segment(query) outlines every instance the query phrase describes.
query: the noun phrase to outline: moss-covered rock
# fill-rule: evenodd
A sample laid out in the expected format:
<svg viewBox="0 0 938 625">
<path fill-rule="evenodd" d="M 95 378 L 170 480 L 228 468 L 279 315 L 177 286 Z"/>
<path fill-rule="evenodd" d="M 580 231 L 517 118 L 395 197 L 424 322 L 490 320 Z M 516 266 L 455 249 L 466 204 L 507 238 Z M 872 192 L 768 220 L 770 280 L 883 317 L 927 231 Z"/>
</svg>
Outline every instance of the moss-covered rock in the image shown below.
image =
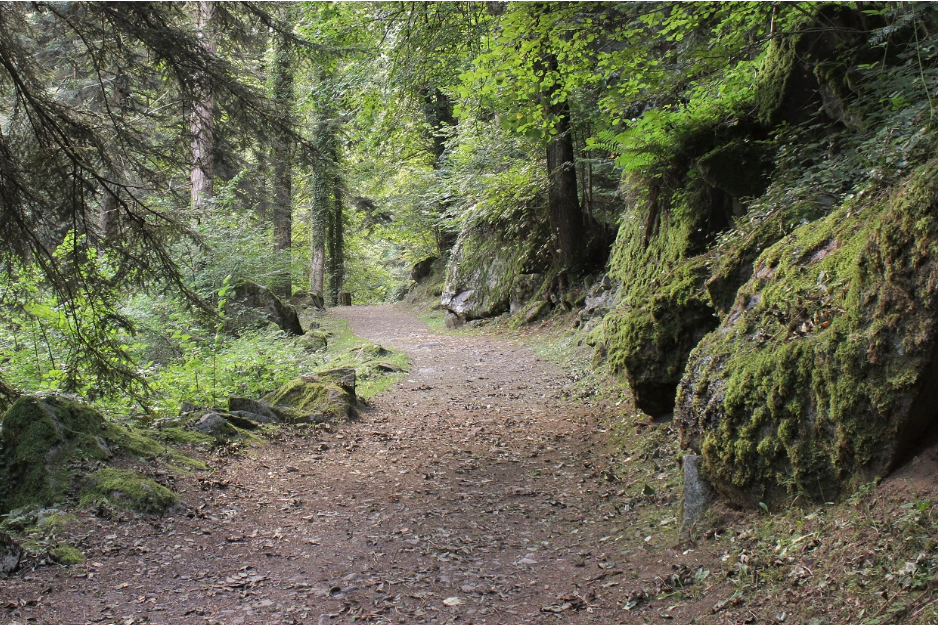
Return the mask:
<svg viewBox="0 0 938 625">
<path fill-rule="evenodd" d="M 133 471 L 113 468 L 104 468 L 85 476 L 82 482 L 81 504 L 85 506 L 109 505 L 142 513 L 160 515 L 164 514 L 179 503 L 178 497 L 169 489 Z"/>
<path fill-rule="evenodd" d="M 654 200 L 656 181 L 631 180 L 635 201 L 624 214 L 610 264 L 609 277 L 621 284 L 616 307 L 605 317 L 598 351 L 616 371 L 629 381 L 637 407 L 655 417 L 667 415 L 673 409 L 675 392 L 689 353 L 699 339 L 719 323 L 704 287 L 708 275 L 707 258 L 696 253 L 698 233 L 707 228 L 709 204 L 698 202 L 693 189 L 699 187 L 699 181 L 693 180 L 667 204 Z"/>
<path fill-rule="evenodd" d="M 287 422 L 299 423 L 320 422 L 335 420 L 347 420 L 357 417 L 357 398 L 355 392 L 355 369 L 343 368 L 300 377 L 290 381 L 276 391 L 265 397 L 264 401 Z"/>
<path fill-rule="evenodd" d="M 684 446 L 703 454 L 703 473 L 723 495 L 738 503 L 783 502 L 798 494 L 825 501 L 885 473 L 903 458 L 924 432 L 935 425 L 938 400 L 933 391 L 938 378 L 938 165 L 930 162 L 887 195 L 860 202 L 852 200 L 824 218 L 801 227 L 763 252 L 757 261 L 751 279 L 739 291 L 735 304 L 718 329 L 704 338 L 692 354 L 679 389 L 676 413 Z"/>
<path fill-rule="evenodd" d="M 624 374 L 632 391 L 636 406 L 651 416 L 662 417 L 673 411 L 676 390 L 690 352 L 703 336 L 718 325 L 718 321 L 702 287 L 707 270 L 699 258 L 698 262 L 683 263 L 673 272 L 663 277 L 661 285 L 643 304 L 620 306 L 605 318 L 605 329 L 607 359 L 613 369 Z"/>
<path fill-rule="evenodd" d="M 85 560 L 84 554 L 74 546 L 66 544 L 61 544 L 49 550 L 49 557 L 55 562 L 61 565 L 68 566 L 82 564 Z"/>
<path fill-rule="evenodd" d="M 113 453 L 105 438 L 107 426 L 102 416 L 92 408 L 76 401 L 53 395 L 37 395 L 20 398 L 0 419 L 0 513 L 24 506 L 47 506 L 59 501 L 71 485 L 74 474 L 72 464 L 83 459 L 107 460 Z"/>
</svg>

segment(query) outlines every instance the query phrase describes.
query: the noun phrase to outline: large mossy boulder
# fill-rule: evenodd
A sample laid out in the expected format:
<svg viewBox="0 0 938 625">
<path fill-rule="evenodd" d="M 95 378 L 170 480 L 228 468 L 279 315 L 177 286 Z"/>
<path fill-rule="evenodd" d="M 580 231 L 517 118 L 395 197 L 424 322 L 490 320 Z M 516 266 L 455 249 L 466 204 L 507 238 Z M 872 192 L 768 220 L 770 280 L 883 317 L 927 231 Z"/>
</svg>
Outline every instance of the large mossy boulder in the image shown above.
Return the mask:
<svg viewBox="0 0 938 625">
<path fill-rule="evenodd" d="M 98 412 L 86 405 L 57 395 L 35 395 L 19 398 L 0 420 L 0 513 L 26 505 L 51 505 L 61 499 L 71 485 L 74 476 L 72 464 L 85 459 L 107 460 L 112 454 L 105 437 L 107 424 Z"/>
<path fill-rule="evenodd" d="M 739 504 L 780 504 L 802 495 L 819 501 L 833 500 L 856 485 L 885 474 L 902 461 L 938 420 L 938 269 L 938 163 L 924 165 L 889 193 L 865 200 L 851 199 L 824 218 L 802 226 L 764 251 L 719 328 L 705 337 L 692 353 L 678 391 L 676 411 L 683 447 L 702 454 L 701 472 L 722 495 Z"/>
<path fill-rule="evenodd" d="M 274 294 L 266 288 L 250 281 L 242 281 L 232 289 L 225 307 L 225 313 L 228 319 L 230 329 L 235 331 L 245 328 L 260 328 L 272 323 L 288 334 L 299 336 L 304 334 L 296 310 L 290 305 L 283 302 Z"/>
<path fill-rule="evenodd" d="M 350 368 L 341 368 L 303 376 L 290 381 L 276 391 L 265 397 L 264 401 L 284 422 L 301 423 L 313 423 L 348 420 L 357 417 L 358 402 L 355 390 L 356 382 L 355 370 Z"/>
<path fill-rule="evenodd" d="M 497 233 L 480 229 L 467 231 L 458 240 L 451 254 L 441 301 L 441 307 L 465 320 L 490 317 L 508 310 L 512 286 L 518 271 L 515 267 L 519 253 L 514 247 L 503 242 Z"/>
<path fill-rule="evenodd" d="M 621 286 L 616 297 L 608 297 L 614 306 L 604 320 L 598 347 L 598 356 L 604 358 L 616 373 L 625 377 L 629 384 L 637 407 L 653 417 L 664 417 L 673 410 L 675 394 L 689 354 L 698 341 L 719 323 L 704 285 L 709 275 L 707 259 L 697 253 L 699 233 L 708 229 L 710 205 L 688 201 L 678 210 L 667 210 L 650 199 L 656 181 L 633 178 L 628 181 L 635 199 L 624 213 L 610 263 L 609 277 Z M 698 183 L 691 181 L 689 187 Z"/>
</svg>

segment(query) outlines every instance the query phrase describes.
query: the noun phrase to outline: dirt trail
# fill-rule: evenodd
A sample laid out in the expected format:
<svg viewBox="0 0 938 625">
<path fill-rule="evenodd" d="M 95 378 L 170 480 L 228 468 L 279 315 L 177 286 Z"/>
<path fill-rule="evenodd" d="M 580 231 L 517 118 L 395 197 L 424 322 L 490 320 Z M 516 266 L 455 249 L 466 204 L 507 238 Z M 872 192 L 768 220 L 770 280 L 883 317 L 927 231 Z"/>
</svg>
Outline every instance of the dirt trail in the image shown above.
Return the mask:
<svg viewBox="0 0 938 625">
<path fill-rule="evenodd" d="M 400 307 L 353 307 L 334 310 L 362 337 L 405 351 L 414 359 L 410 377 L 378 398 L 359 420 L 313 437 L 288 437 L 223 462 L 210 477 L 177 478 L 175 486 L 190 508 L 190 515 L 116 522 L 85 515 L 86 538 L 80 545 L 88 555 L 87 564 L 70 568 L 46 567 L 0 582 L 0 622 L 37 623 L 264 623 L 345 624 L 355 622 L 392 623 L 631 623 L 622 606 L 629 598 L 631 577 L 615 538 L 621 519 L 614 506 L 616 485 L 606 482 L 596 464 L 603 453 L 589 409 L 561 398 L 567 379 L 561 370 L 541 360 L 519 343 L 476 336 L 435 335 Z"/>
</svg>

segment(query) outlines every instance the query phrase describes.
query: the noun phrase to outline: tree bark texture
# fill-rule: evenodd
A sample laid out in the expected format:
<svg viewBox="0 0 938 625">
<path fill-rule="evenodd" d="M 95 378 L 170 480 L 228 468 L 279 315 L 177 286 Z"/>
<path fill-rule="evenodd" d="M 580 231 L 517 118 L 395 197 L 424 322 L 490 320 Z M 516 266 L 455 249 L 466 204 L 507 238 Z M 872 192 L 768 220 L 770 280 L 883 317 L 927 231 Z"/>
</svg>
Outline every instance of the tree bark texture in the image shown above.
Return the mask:
<svg viewBox="0 0 938 625">
<path fill-rule="evenodd" d="M 190 205 L 196 218 L 205 212 L 205 208 L 212 199 L 214 194 L 213 186 L 214 166 L 213 144 L 214 138 L 214 95 L 206 77 L 200 77 L 196 84 L 199 92 L 191 113 L 190 123 L 192 167 L 190 177 L 191 186 Z M 212 29 L 212 24 L 215 12 L 214 1 L 201 0 L 198 4 L 197 29 L 203 47 L 208 54 L 216 54 L 217 46 Z"/>
<path fill-rule="evenodd" d="M 337 175 L 333 177 L 333 210 L 330 216 L 328 237 L 329 251 L 329 277 L 330 293 L 333 305 L 339 305 L 339 295 L 344 285 L 344 233 L 343 210 L 343 194 L 340 182 Z"/>
<path fill-rule="evenodd" d="M 279 122 L 282 127 L 275 140 L 273 159 L 273 210 L 274 250 L 283 256 L 283 262 L 286 269 L 277 277 L 274 289 L 277 295 L 288 297 L 292 294 L 290 271 L 290 251 L 292 247 L 292 157 L 293 145 L 287 129 L 292 128 L 294 99 L 292 57 L 289 43 L 280 37 L 276 42 L 273 94 L 280 116 Z"/>
<path fill-rule="evenodd" d="M 578 194 L 569 106 L 566 100 L 553 102 L 553 95 L 560 87 L 556 85 L 546 93 L 547 111 L 556 121 L 554 128 L 556 132 L 547 145 L 548 192 L 549 218 L 553 238 L 555 265 L 562 273 L 576 274 L 582 267 L 585 260 L 585 239 L 582 214 Z M 557 63 L 555 57 L 549 56 L 547 65 L 551 70 L 556 71 Z"/>
<path fill-rule="evenodd" d="M 324 296 L 326 242 L 330 208 L 331 192 L 330 179 L 328 175 L 328 164 L 324 162 L 317 162 L 313 173 L 312 196 L 312 203 L 310 209 L 310 235 L 311 259 L 309 292 Z"/>
<path fill-rule="evenodd" d="M 99 231 L 102 238 L 106 240 L 113 240 L 118 236 L 120 223 L 120 196 L 121 188 L 120 184 L 125 177 L 118 162 L 112 162 L 106 171 L 106 178 L 111 184 L 105 184 L 102 193 L 99 218 Z M 122 104 L 127 95 L 127 80 L 125 76 L 119 73 L 114 77 L 111 91 L 108 100 L 108 113 L 115 118 L 120 117 Z"/>
</svg>

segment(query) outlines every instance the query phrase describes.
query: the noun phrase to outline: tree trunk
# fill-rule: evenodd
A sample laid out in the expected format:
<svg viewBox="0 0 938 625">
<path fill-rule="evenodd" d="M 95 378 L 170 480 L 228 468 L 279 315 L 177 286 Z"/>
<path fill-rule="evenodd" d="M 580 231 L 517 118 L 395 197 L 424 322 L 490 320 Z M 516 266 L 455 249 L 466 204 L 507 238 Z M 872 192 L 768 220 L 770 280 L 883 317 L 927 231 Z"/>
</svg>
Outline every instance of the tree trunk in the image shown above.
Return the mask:
<svg viewBox="0 0 938 625">
<path fill-rule="evenodd" d="M 330 193 L 329 166 L 327 162 L 317 161 L 314 167 L 312 190 L 312 203 L 310 209 L 310 236 L 311 256 L 312 260 L 310 270 L 310 292 L 324 297 L 325 260 L 326 244 L 330 207 Z"/>
<path fill-rule="evenodd" d="M 548 195 L 549 217 L 553 242 L 555 266 L 562 274 L 577 274 L 582 267 L 585 255 L 585 239 L 577 187 L 577 179 L 575 167 L 573 139 L 570 121 L 570 111 L 567 101 L 553 102 L 553 96 L 559 89 L 559 85 L 555 85 L 546 93 L 547 111 L 556 120 L 554 128 L 556 132 L 547 145 Z M 548 59 L 548 68 L 555 73 L 558 65 L 552 54 Z"/>
<path fill-rule="evenodd" d="M 339 305 L 339 295 L 344 285 L 344 235 L 343 212 L 343 196 L 341 186 L 337 175 L 333 175 L 333 193 L 334 207 L 329 220 L 329 263 L 330 289 L 333 305 Z"/>
<path fill-rule="evenodd" d="M 100 236 L 106 240 L 114 240 L 119 234 L 120 201 L 121 183 L 124 177 L 119 164 L 112 162 L 106 172 L 106 178 L 111 184 L 105 184 L 100 207 L 99 224 Z M 108 107 L 110 111 L 110 115 L 116 118 L 121 115 L 121 109 L 124 98 L 127 97 L 127 77 L 119 73 L 113 79 L 112 89 L 108 99 Z"/>
<path fill-rule="evenodd" d="M 292 141 L 287 130 L 292 127 L 294 98 L 293 87 L 293 72 L 290 43 L 280 37 L 276 42 L 273 95 L 280 117 L 278 121 L 281 125 L 276 137 L 273 158 L 273 172 L 274 200 L 273 205 L 274 250 L 280 257 L 282 268 L 274 282 L 274 291 L 278 296 L 287 297 L 293 294 L 290 273 L 290 261 L 292 242 Z M 282 8 L 282 17 L 287 18 L 288 8 Z"/>
<path fill-rule="evenodd" d="M 214 156 L 213 151 L 214 127 L 214 96 L 207 79 L 203 76 L 197 81 L 199 90 L 198 97 L 193 106 L 190 122 L 192 167 L 190 176 L 191 188 L 190 204 L 196 220 L 204 213 L 206 207 L 213 197 Z M 202 45 L 207 53 L 212 54 L 216 53 L 217 45 L 211 28 L 215 12 L 214 2 L 201 0 L 198 5 L 197 28 Z"/>
</svg>

